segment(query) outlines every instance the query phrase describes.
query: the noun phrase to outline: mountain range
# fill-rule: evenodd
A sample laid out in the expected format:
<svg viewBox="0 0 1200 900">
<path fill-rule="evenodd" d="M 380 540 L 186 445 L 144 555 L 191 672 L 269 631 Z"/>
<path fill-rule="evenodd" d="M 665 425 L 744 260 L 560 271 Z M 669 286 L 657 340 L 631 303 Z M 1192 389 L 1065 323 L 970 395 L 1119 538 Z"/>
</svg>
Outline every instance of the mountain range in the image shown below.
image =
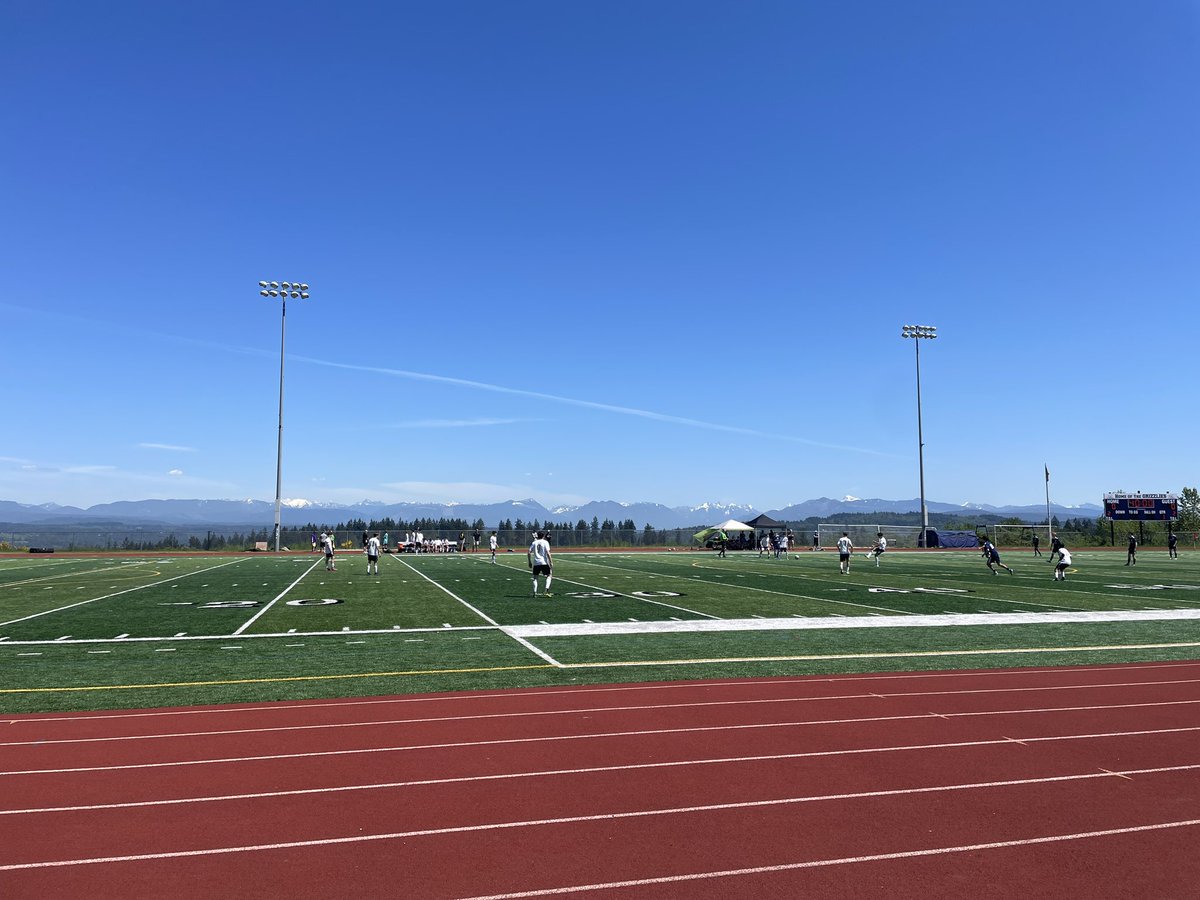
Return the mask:
<svg viewBox="0 0 1200 900">
<path fill-rule="evenodd" d="M 283 526 L 332 525 L 353 520 L 403 520 L 453 518 L 472 522 L 481 519 L 489 528 L 504 520 L 569 522 L 611 519 L 617 523 L 631 518 L 639 529 L 648 524 L 657 529 L 703 527 L 731 519 L 744 520 L 759 515 L 760 509 L 748 505 L 705 503 L 695 506 L 672 507 L 650 502 L 592 501 L 583 505 L 547 508 L 533 499 L 488 504 L 384 503 L 371 500 L 349 505 L 295 500 L 283 500 L 281 519 Z M 274 523 L 274 502 L 255 500 L 192 500 L 119 501 L 82 508 L 52 504 L 34 505 L 0 500 L 0 524 L 72 525 L 161 524 L 197 527 L 213 525 L 267 527 Z M 920 511 L 920 500 L 845 499 L 818 498 L 764 512 L 777 520 L 796 521 L 845 513 L 906 513 Z M 995 506 L 974 503 L 952 504 L 929 501 L 927 506 L 930 513 L 981 514 L 1017 518 L 1032 522 L 1045 521 L 1046 506 Z M 1051 504 L 1051 514 L 1059 518 L 1098 517 L 1103 509 L 1097 504 L 1066 506 Z"/>
</svg>

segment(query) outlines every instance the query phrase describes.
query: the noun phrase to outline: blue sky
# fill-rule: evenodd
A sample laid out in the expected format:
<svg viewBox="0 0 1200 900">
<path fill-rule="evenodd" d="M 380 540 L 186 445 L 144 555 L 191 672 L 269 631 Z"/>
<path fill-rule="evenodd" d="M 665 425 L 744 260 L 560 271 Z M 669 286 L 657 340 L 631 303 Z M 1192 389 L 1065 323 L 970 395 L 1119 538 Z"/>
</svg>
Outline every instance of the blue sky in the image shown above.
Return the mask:
<svg viewBox="0 0 1200 900">
<path fill-rule="evenodd" d="M 0 336 L 8 427 L 0 444 L 0 500 L 79 505 L 140 498 L 274 498 L 281 309 L 257 295 L 259 278 L 308 281 L 313 298 L 288 303 L 282 495 L 325 501 L 491 501 L 531 497 L 551 506 L 595 499 L 744 503 L 771 510 L 815 496 L 916 497 L 918 486 L 914 350 L 901 325 L 936 324 L 940 338 L 921 345 L 926 497 L 943 502 L 1038 503 L 1048 463 L 1056 503 L 1098 502 L 1106 490 L 1172 491 L 1200 482 L 1189 346 L 1198 329 L 1200 6 L 1192 2 L 771 2 L 81 3 L 0 0 L 0 206 Z"/>
</svg>

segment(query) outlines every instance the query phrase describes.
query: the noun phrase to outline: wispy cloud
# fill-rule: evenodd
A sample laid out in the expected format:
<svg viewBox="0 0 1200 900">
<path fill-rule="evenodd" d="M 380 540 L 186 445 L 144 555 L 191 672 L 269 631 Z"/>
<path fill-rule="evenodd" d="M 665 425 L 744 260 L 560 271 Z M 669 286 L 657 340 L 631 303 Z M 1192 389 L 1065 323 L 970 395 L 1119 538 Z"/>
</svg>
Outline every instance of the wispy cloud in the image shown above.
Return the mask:
<svg viewBox="0 0 1200 900">
<path fill-rule="evenodd" d="M 417 381 L 450 385 L 477 390 L 531 398 L 687 427 L 728 433 L 856 453 L 877 457 L 891 457 L 895 454 L 868 448 L 843 445 L 801 436 L 783 434 L 683 417 L 655 411 L 617 405 L 447 376 L 382 367 L 338 362 L 297 355 L 289 355 L 288 359 L 296 362 L 351 371 L 365 372 Z M 103 322 L 99 324 L 106 328 L 228 352 L 264 357 L 278 356 L 274 350 L 223 344 L 176 335 L 170 335 Z M 0 309 L 12 309 L 43 315 L 39 311 L 0 302 Z M 90 321 L 78 317 L 46 312 L 76 321 Z"/>
<path fill-rule="evenodd" d="M 420 381 L 452 385 L 472 389 L 525 397 L 683 426 L 783 441 L 877 456 L 891 455 L 872 449 L 840 445 L 792 435 L 786 435 L 667 414 L 654 411 L 622 406 L 452 377 L 389 368 L 337 362 L 302 356 L 291 356 L 294 361 L 332 368 L 369 373 Z"/>
<path fill-rule="evenodd" d="M 173 477 L 179 477 L 184 475 L 183 471 L 179 469 L 170 469 L 167 474 Z"/>
<path fill-rule="evenodd" d="M 139 448 L 191 453 L 197 452 L 196 448 L 191 447 L 152 442 L 142 442 L 137 445 Z"/>
<path fill-rule="evenodd" d="M 524 423 L 534 420 L 518 418 L 478 418 L 457 420 L 443 419 L 433 419 L 391 423 L 388 427 L 398 429 L 429 429 L 452 428 L 488 427 Z"/>
</svg>

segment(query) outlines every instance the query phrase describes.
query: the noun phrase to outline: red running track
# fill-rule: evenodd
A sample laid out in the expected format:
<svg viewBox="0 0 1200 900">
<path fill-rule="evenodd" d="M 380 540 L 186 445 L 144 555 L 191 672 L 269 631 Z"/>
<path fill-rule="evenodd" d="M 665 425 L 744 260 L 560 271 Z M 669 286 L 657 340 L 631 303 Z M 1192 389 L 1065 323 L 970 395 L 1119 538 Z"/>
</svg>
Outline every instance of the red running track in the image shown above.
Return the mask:
<svg viewBox="0 0 1200 900">
<path fill-rule="evenodd" d="M 458 898 L 542 896 L 629 897 L 1195 897 L 1200 878 L 1200 661 L 1137 665 L 622 685 L 0 718 L 0 897 L 355 897 Z"/>
</svg>

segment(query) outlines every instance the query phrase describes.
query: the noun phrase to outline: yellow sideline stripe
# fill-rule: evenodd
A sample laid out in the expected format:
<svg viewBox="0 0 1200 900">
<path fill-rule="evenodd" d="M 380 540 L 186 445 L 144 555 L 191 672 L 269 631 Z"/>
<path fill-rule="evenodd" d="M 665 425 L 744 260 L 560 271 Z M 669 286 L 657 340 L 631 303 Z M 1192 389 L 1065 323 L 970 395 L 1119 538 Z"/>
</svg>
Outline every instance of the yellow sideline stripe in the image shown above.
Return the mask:
<svg viewBox="0 0 1200 900">
<path fill-rule="evenodd" d="M 429 675 L 464 674 L 558 668 L 548 664 L 517 666 L 407 671 L 276 677 L 246 679 L 147 684 L 109 685 L 62 687 L 0 689 L 0 694 L 14 694 L 149 689 L 274 683 L 282 682 L 311 681 Z"/>
<path fill-rule="evenodd" d="M 562 663 L 561 669 L 644 666 L 801 661 L 828 661 L 839 660 L 988 655 L 1089 652 L 1200 647 L 1200 642 L 1084 646 L 1070 647 L 1049 647 L 900 652 L 814 655 L 804 655 L 657 660 L 578 663 Z"/>
</svg>

